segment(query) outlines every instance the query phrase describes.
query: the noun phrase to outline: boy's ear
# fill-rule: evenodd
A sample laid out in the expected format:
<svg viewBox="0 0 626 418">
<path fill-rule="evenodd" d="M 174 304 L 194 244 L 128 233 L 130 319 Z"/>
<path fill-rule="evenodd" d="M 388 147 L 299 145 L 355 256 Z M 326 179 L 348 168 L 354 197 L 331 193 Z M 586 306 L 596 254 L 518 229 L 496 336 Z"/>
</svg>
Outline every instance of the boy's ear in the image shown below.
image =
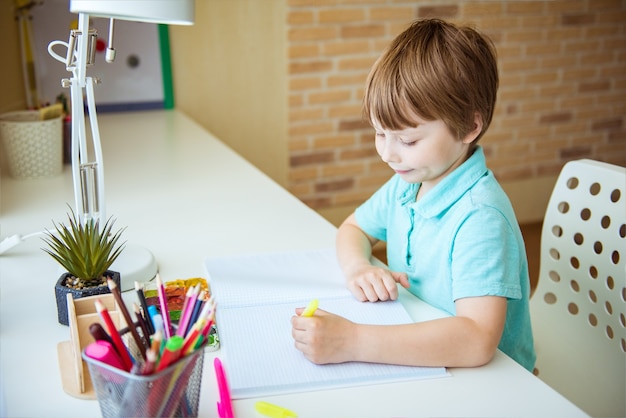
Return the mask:
<svg viewBox="0 0 626 418">
<path fill-rule="evenodd" d="M 469 144 L 473 142 L 480 134 L 482 131 L 483 124 L 482 119 L 479 113 L 477 111 L 474 115 L 474 129 L 467 134 L 463 139 L 463 143 Z"/>
</svg>

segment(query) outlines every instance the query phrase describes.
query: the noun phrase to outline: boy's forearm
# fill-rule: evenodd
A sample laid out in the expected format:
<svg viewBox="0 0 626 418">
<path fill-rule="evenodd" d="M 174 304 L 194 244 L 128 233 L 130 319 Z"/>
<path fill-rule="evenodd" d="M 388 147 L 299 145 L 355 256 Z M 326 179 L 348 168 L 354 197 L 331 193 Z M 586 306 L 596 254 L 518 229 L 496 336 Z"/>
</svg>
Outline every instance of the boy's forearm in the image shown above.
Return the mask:
<svg viewBox="0 0 626 418">
<path fill-rule="evenodd" d="M 357 324 L 357 337 L 350 342 L 352 346 L 350 351 L 354 354 L 354 361 L 433 367 L 475 367 L 488 363 L 495 353 L 495 349 L 483 341 L 485 337 L 476 331 L 469 318 L 450 317 L 417 323 L 393 326 L 381 326 Z"/>
<path fill-rule="evenodd" d="M 346 277 L 350 277 L 352 272 L 358 269 L 359 265 L 370 264 L 370 260 L 372 253 L 372 244 L 366 235 L 355 225 L 344 223 L 339 228 L 336 239 L 336 248 L 338 261 L 343 272 Z"/>
</svg>

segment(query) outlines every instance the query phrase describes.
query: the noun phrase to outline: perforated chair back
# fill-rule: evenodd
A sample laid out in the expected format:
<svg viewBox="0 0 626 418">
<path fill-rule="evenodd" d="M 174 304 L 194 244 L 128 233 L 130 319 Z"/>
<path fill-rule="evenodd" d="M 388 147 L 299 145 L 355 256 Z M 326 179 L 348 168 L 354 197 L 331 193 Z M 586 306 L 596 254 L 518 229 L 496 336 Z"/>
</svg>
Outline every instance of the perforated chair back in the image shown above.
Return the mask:
<svg viewBox="0 0 626 418">
<path fill-rule="evenodd" d="M 542 227 L 539 283 L 531 300 L 531 311 L 537 356 L 536 375 L 592 416 L 625 417 L 626 411 L 626 168 L 590 160 L 578 160 L 567 163 L 563 168 L 552 193 Z"/>
</svg>

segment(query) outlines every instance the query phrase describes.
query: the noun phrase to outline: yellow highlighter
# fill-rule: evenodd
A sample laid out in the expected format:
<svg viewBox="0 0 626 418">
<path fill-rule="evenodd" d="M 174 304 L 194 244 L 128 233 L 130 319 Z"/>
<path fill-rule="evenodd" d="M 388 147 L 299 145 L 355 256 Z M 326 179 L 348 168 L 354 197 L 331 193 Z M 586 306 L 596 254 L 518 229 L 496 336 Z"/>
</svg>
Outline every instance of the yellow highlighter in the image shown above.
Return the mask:
<svg viewBox="0 0 626 418">
<path fill-rule="evenodd" d="M 302 313 L 301 316 L 306 317 L 310 317 L 314 314 L 318 307 L 318 299 L 314 299 L 309 302 L 309 303 L 305 309 Z"/>
<path fill-rule="evenodd" d="M 262 401 L 258 401 L 255 405 L 256 411 L 265 416 L 273 418 L 293 418 L 298 417 L 296 413 L 285 408 Z"/>
</svg>

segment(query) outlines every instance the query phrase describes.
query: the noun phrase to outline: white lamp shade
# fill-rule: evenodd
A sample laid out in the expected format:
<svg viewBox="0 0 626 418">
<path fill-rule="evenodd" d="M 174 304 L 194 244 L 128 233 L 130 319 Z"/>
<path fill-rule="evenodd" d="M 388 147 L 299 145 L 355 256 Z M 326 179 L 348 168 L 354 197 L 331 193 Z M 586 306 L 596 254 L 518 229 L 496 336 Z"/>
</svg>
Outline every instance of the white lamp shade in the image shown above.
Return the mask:
<svg viewBox="0 0 626 418">
<path fill-rule="evenodd" d="M 189 25 L 194 24 L 194 0 L 70 0 L 70 12 L 75 13 L 83 13 L 95 17 L 100 17 L 142 22 L 170 24 Z"/>
</svg>

